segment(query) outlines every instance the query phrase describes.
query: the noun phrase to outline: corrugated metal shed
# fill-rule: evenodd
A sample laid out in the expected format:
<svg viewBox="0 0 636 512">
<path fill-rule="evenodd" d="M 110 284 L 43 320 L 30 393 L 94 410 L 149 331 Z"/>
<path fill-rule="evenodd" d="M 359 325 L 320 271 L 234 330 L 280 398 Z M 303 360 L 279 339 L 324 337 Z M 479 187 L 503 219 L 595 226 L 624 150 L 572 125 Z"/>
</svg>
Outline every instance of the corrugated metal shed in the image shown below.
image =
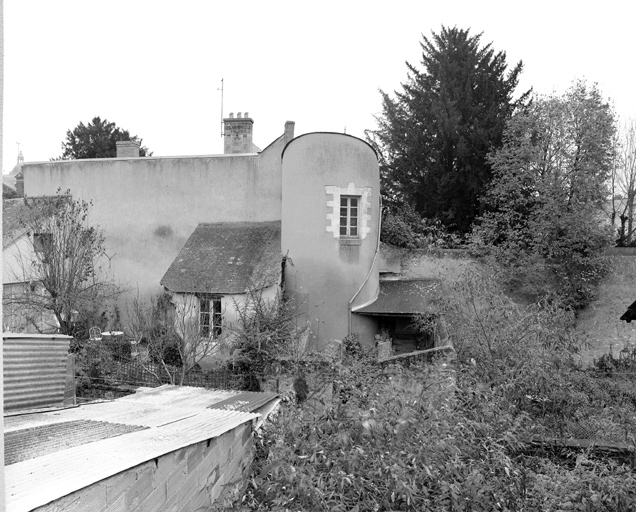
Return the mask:
<svg viewBox="0 0 636 512">
<path fill-rule="evenodd" d="M 71 337 L 62 335 L 45 335 L 14 333 L 3 333 L 4 409 L 4 414 L 20 411 L 50 408 L 60 408 L 64 406 L 66 375 L 69 344 Z"/>
<path fill-rule="evenodd" d="M 256 411 L 264 405 L 277 397 L 276 393 L 256 392 L 240 392 L 234 396 L 226 398 L 226 399 L 209 406 L 207 408 L 215 409 L 234 410 L 248 412 L 252 412 Z"/>
<path fill-rule="evenodd" d="M 432 313 L 437 312 L 434 303 L 441 286 L 440 279 L 414 279 L 412 280 L 390 280 L 380 281 L 380 290 L 378 298 L 373 303 L 352 311 L 359 314 L 386 316 L 397 315 L 410 315 L 420 313 Z"/>
<path fill-rule="evenodd" d="M 41 455 L 6 466 L 7 510 L 13 512 L 27 511 L 55 500 L 147 461 L 204 440 L 214 438 L 242 424 L 259 419 L 257 414 L 235 410 L 207 408 L 234 396 L 240 400 L 241 392 L 230 392 L 183 386 L 165 385 L 112 401 L 89 404 L 61 411 L 5 417 L 5 434 L 47 425 L 66 424 L 75 421 L 81 428 L 69 430 L 65 435 L 80 437 L 83 442 L 90 433 L 84 427 L 88 420 L 133 427 L 127 432 L 78 445 L 60 446 L 58 451 Z M 263 393 L 273 402 L 278 400 L 277 395 Z"/>
</svg>

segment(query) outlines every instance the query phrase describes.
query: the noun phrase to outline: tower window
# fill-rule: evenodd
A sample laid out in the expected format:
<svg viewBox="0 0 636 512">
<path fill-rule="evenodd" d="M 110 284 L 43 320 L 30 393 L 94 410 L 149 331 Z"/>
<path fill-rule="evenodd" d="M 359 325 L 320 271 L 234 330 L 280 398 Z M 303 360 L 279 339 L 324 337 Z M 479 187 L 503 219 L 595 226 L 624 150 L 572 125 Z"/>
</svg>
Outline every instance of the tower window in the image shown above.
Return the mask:
<svg viewBox="0 0 636 512">
<path fill-rule="evenodd" d="M 347 237 L 358 238 L 358 222 L 359 196 L 340 196 L 340 237 Z"/>
</svg>

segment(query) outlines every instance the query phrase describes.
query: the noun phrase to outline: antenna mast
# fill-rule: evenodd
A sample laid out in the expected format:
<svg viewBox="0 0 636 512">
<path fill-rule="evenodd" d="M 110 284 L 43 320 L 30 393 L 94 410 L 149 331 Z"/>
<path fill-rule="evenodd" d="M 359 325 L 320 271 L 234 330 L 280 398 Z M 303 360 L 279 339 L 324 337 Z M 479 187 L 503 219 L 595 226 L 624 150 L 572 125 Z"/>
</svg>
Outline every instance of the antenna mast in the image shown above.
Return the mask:
<svg viewBox="0 0 636 512">
<path fill-rule="evenodd" d="M 224 80 L 222 77 L 221 82 L 221 87 L 216 89 L 221 91 L 221 137 L 225 136 L 224 135 L 223 124 L 223 104 L 224 84 Z"/>
</svg>

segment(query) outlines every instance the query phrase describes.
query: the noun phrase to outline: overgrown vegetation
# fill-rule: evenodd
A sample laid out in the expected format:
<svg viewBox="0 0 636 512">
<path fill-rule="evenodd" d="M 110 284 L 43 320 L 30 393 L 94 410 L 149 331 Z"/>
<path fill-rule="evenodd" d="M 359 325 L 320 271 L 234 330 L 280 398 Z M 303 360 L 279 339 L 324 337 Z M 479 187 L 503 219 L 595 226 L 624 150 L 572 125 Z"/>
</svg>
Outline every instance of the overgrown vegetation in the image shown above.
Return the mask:
<svg viewBox="0 0 636 512">
<path fill-rule="evenodd" d="M 486 210 L 472 234 L 473 248 L 479 255 L 487 255 L 503 269 L 511 287 L 524 288 L 538 298 L 556 294 L 566 306 L 576 309 L 584 308 L 593 298 L 596 285 L 607 269 L 601 254 L 611 243 L 611 229 L 600 216 L 608 193 L 606 184 L 612 167 L 614 116 L 611 106 L 602 97 L 596 86 L 577 80 L 565 94 L 536 98 L 528 108 L 513 117 L 506 128 L 503 147 L 489 154 L 495 177 L 482 201 Z"/>
<path fill-rule="evenodd" d="M 299 363 L 306 355 L 308 332 L 308 326 L 298 326 L 296 309 L 280 293 L 271 299 L 265 298 L 259 289 L 251 289 L 242 302 L 233 304 L 236 314 L 236 321 L 228 326 L 229 334 L 226 341 L 230 355 L 228 363 L 242 375 L 244 380 L 243 390 L 261 391 L 261 383 L 266 375 L 271 375 L 280 369 L 281 362 L 288 363 L 287 367 L 296 371 L 300 369 Z M 304 387 L 300 379 L 297 386 Z"/>
<path fill-rule="evenodd" d="M 406 204 L 399 208 L 390 208 L 385 210 L 382 220 L 381 233 L 381 241 L 395 246 L 409 249 L 424 248 L 433 248 L 442 249 L 459 247 L 463 241 L 463 236 L 453 233 L 439 220 L 422 218 L 410 205 Z"/>
<path fill-rule="evenodd" d="M 183 385 L 190 371 L 199 369 L 199 363 L 219 350 L 219 343 L 212 333 L 203 334 L 199 325 L 199 314 L 196 296 L 185 296 L 181 301 L 166 293 L 151 297 L 146 303 L 138 297 L 133 298 L 128 307 L 127 335 L 143 350 L 147 350 L 147 356 L 139 358 L 139 363 L 161 383 L 163 375 L 168 375 L 171 384 Z M 148 362 L 160 365 L 160 371 Z"/>
<path fill-rule="evenodd" d="M 636 410 L 636 394 L 578 366 L 574 357 L 580 346 L 572 329 L 574 314 L 554 301 L 544 301 L 524 310 L 513 304 L 501 291 L 493 279 L 470 275 L 440 296 L 439 305 L 450 326 L 449 335 L 456 348 L 456 361 L 442 360 L 428 366 L 379 370 L 373 353 L 362 351 L 354 338 L 347 341 L 341 371 L 334 389 L 333 402 L 325 410 L 293 406 L 283 409 L 258 438 L 256 458 L 241 500 L 234 504 L 234 510 L 423 510 L 438 511 L 545 510 L 628 511 L 636 505 L 636 480 L 631 467 L 592 450 L 538 449 L 529 440 L 588 436 L 599 444 L 623 441 L 633 445 Z"/>
</svg>

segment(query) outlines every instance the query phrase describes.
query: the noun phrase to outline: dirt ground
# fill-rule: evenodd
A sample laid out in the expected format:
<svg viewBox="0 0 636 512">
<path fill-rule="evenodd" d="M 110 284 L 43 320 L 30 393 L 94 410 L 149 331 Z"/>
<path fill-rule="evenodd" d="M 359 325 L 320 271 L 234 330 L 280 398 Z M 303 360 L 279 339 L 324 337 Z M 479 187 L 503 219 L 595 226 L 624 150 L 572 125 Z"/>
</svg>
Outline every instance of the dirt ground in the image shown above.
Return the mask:
<svg viewBox="0 0 636 512">
<path fill-rule="evenodd" d="M 627 323 L 619 320 L 621 316 L 636 299 L 636 256 L 610 256 L 612 267 L 610 274 L 606 277 L 600 287 L 598 296 L 595 301 L 584 310 L 580 312 L 577 323 L 577 329 L 587 344 L 580 356 L 584 365 L 592 364 L 594 360 L 611 351 L 616 358 L 623 349 L 636 347 L 636 322 Z"/>
</svg>

